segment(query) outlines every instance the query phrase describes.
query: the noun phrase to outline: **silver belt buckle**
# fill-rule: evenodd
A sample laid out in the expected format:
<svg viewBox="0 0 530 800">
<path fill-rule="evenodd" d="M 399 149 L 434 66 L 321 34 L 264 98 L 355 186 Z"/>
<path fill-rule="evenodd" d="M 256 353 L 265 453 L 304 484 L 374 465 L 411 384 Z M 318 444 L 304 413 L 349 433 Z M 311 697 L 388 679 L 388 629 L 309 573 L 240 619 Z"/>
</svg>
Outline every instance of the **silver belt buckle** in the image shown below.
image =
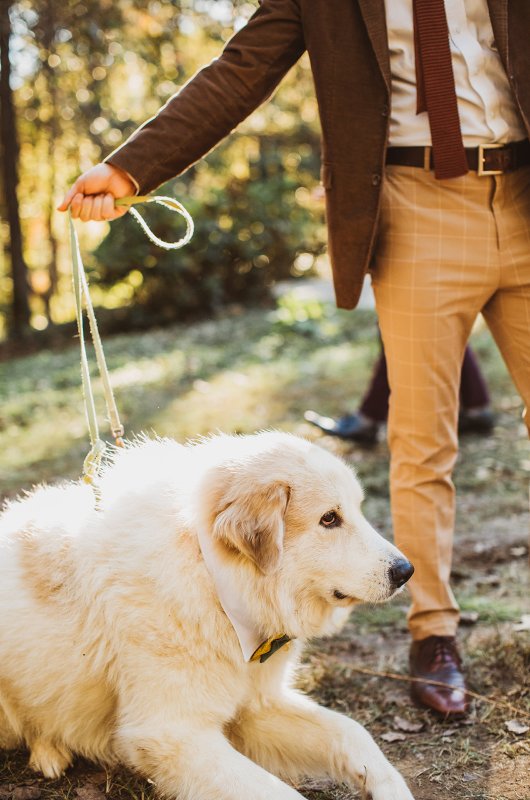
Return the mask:
<svg viewBox="0 0 530 800">
<path fill-rule="evenodd" d="M 484 151 L 492 149 L 500 149 L 506 147 L 506 144 L 497 143 L 486 144 L 478 145 L 478 153 L 477 176 L 486 176 L 503 174 L 503 170 L 488 170 L 484 169 L 485 158 Z"/>
</svg>

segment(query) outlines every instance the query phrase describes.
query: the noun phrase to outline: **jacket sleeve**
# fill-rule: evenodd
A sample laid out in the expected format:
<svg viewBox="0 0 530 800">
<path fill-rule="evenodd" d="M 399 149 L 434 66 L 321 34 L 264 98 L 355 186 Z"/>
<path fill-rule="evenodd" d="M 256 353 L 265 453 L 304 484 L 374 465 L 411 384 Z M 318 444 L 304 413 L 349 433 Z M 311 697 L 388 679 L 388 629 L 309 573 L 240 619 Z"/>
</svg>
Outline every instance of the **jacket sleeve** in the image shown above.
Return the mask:
<svg viewBox="0 0 530 800">
<path fill-rule="evenodd" d="M 105 160 L 129 173 L 138 182 L 140 194 L 147 193 L 163 182 L 181 173 L 208 152 L 270 95 L 285 74 L 304 52 L 305 48 L 299 4 L 301 0 L 262 0 L 259 8 L 244 27 L 228 42 L 221 56 L 200 71 L 149 120 Z"/>
</svg>

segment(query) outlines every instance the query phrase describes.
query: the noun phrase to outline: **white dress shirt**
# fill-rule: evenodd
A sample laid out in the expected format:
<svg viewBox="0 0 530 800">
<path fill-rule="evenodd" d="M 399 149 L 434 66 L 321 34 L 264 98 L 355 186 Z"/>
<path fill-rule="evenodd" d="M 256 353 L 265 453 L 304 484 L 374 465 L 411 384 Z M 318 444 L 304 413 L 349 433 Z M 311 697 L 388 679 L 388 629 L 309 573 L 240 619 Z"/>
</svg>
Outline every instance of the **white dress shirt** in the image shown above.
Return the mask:
<svg viewBox="0 0 530 800">
<path fill-rule="evenodd" d="M 527 138 L 527 134 L 513 97 L 505 70 L 496 47 L 488 9 L 487 0 L 444 0 L 450 36 L 450 46 L 462 135 L 466 148 L 485 143 L 517 141 Z M 416 114 L 416 82 L 412 0 L 385 0 L 392 80 L 392 95 L 390 129 L 390 145 L 395 146 L 421 146 L 432 145 L 427 113 Z"/>
</svg>

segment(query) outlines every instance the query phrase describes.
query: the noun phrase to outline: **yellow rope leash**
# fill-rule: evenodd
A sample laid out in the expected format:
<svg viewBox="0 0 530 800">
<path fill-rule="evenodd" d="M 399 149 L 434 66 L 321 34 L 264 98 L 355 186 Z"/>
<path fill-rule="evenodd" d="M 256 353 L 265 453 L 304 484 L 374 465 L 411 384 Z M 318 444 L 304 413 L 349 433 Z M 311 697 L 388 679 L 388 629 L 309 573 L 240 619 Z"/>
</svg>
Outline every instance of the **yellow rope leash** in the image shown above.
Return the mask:
<svg viewBox="0 0 530 800">
<path fill-rule="evenodd" d="M 77 233 L 69 211 L 69 223 L 73 271 L 73 278 L 77 325 L 80 343 L 82 387 L 91 448 L 84 461 L 83 468 L 83 481 L 93 484 L 98 472 L 106 446 L 100 436 L 87 356 L 83 322 L 83 302 L 86 310 L 97 363 L 102 382 L 110 427 L 117 446 L 123 446 L 123 429 L 117 407 L 89 290 L 88 282 L 81 255 Z M 177 201 L 172 198 L 163 196 L 138 196 L 122 198 L 115 201 L 116 206 L 128 206 L 131 213 L 139 223 L 150 240 L 160 247 L 168 250 L 179 249 L 187 244 L 193 235 L 194 227 L 192 218 L 185 208 Z M 185 218 L 187 225 L 186 233 L 183 238 L 171 244 L 158 238 L 151 230 L 143 218 L 132 206 L 148 202 L 155 202 L 179 214 Z"/>
</svg>

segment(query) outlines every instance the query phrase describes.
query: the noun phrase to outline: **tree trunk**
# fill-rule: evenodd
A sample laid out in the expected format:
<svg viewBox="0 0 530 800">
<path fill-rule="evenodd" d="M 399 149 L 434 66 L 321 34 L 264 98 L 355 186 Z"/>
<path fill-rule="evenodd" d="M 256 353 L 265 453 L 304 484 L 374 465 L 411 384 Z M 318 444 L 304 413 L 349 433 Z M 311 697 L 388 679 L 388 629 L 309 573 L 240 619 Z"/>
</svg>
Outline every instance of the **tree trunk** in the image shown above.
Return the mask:
<svg viewBox="0 0 530 800">
<path fill-rule="evenodd" d="M 49 181 L 48 200 L 46 210 L 46 224 L 48 237 L 50 244 L 50 260 L 48 265 L 49 287 L 43 295 L 48 322 L 53 322 L 50 307 L 52 297 L 57 293 L 58 285 L 58 243 L 54 233 L 53 222 L 56 201 L 55 160 L 55 147 L 59 137 L 58 114 L 57 81 L 54 69 L 49 63 L 49 57 L 43 61 L 43 69 L 46 79 L 51 111 L 51 115 L 47 130 L 47 146 L 49 170 Z M 48 57 L 54 53 L 54 41 L 56 30 L 56 25 L 54 4 L 55 0 L 46 0 L 45 7 L 45 13 L 41 14 L 43 28 L 42 41 Z"/>
<path fill-rule="evenodd" d="M 23 258 L 22 237 L 17 196 L 18 174 L 18 149 L 15 112 L 10 81 L 11 66 L 9 56 L 9 46 L 11 30 L 9 12 L 11 5 L 7 0 L 0 0 L 0 153 L 2 158 L 3 182 L 10 238 L 8 249 L 10 255 L 13 285 L 12 300 L 12 313 L 10 323 L 10 332 L 15 336 L 22 335 L 29 326 L 30 317 L 29 300 L 29 289 L 27 277 L 27 267 Z"/>
</svg>

